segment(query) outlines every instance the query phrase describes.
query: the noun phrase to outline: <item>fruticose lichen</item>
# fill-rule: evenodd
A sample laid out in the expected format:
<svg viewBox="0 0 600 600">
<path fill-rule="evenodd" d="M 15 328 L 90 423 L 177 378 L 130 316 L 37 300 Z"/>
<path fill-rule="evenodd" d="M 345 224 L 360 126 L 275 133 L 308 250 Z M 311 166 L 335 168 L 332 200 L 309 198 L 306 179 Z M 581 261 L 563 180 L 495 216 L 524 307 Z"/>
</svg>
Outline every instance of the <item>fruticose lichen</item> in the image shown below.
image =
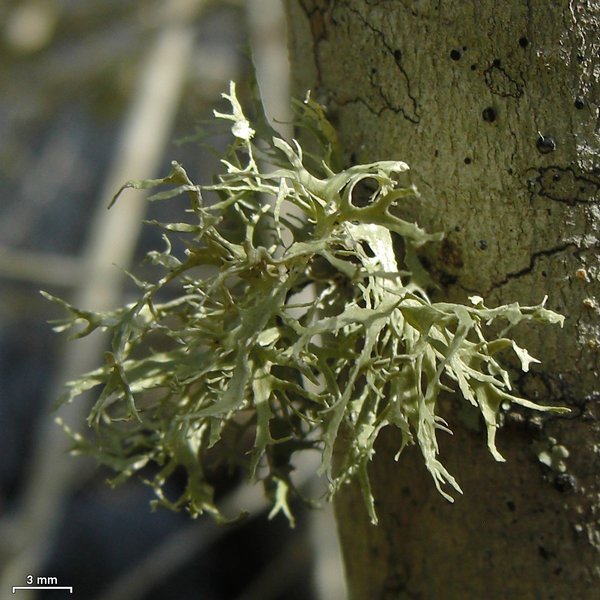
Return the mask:
<svg viewBox="0 0 600 600">
<path fill-rule="evenodd" d="M 273 493 L 274 510 L 290 515 L 288 501 L 293 490 L 293 454 L 316 449 L 321 455 L 320 473 L 327 476 L 331 495 L 350 478 L 358 478 L 371 519 L 377 522 L 367 472 L 379 431 L 388 426 L 398 431 L 398 455 L 406 445 L 417 443 L 439 493 L 452 501 L 448 488 L 460 492 L 459 484 L 439 460 L 437 433 L 450 430 L 438 413 L 438 394 L 451 389 L 480 411 L 486 426 L 488 448 L 496 460 L 503 460 L 495 445 L 500 406 L 512 402 L 537 410 L 561 410 L 539 406 L 511 393 L 509 374 L 496 359 L 498 351 L 514 350 L 524 372 L 535 359 L 506 335 L 513 326 L 531 320 L 562 324 L 563 317 L 543 307 L 512 304 L 489 309 L 477 295 L 466 305 L 430 301 L 426 291 L 428 278 L 415 253 L 418 246 L 441 238 L 400 217 L 401 204 L 418 202 L 417 190 L 397 180 L 409 167 L 402 161 L 383 161 L 332 171 L 336 137 L 320 106 L 309 99 L 299 105 L 299 123 L 314 133 L 324 153 L 320 158 L 304 153 L 298 142 L 275 137 L 255 142 L 256 132 L 242 111 L 233 83 L 225 97 L 233 110 L 214 116 L 232 122 L 233 143 L 222 163 L 225 170 L 212 185 L 196 185 L 178 163 L 164 179 L 128 183 L 124 188 L 170 187 L 152 196 L 157 201 L 187 193 L 190 204 L 186 222 L 154 224 L 164 229 L 164 249 L 150 252 L 147 258 L 162 271 L 153 283 L 134 279 L 140 291 L 138 300 L 109 313 L 93 313 L 51 297 L 70 313 L 56 329 L 74 329 L 77 338 L 97 329 L 110 330 L 113 344 L 103 366 L 69 383 L 61 402 L 70 401 L 92 387 L 102 390 L 88 419 L 96 437 L 74 436 L 76 450 L 90 452 L 118 472 L 117 482 L 137 473 L 155 489 L 159 504 L 186 509 L 194 516 L 206 511 L 222 518 L 205 475 L 205 455 L 210 448 L 232 447 L 250 434 L 255 442 L 247 465 L 250 480 L 265 479 Z M 164 493 L 165 482 L 181 467 L 187 473 L 187 486 L 181 497 L 171 501 Z M 358 185 L 367 181 L 373 187 L 367 202 L 356 202 Z M 174 252 L 170 239 L 174 234 L 185 239 L 186 253 Z M 489 324 L 505 322 L 499 337 L 486 338 Z M 342 430 L 347 443 L 335 445 Z"/>
</svg>

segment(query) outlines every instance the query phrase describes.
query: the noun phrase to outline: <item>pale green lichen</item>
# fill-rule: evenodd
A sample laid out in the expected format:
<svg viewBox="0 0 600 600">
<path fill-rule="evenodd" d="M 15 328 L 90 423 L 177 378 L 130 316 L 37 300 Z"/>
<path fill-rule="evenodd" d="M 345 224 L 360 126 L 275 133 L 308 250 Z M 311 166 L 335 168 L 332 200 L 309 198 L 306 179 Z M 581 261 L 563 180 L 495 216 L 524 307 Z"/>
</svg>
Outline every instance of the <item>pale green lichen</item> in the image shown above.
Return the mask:
<svg viewBox="0 0 600 600">
<path fill-rule="evenodd" d="M 147 188 L 172 186 L 152 197 L 160 200 L 187 193 L 191 203 L 187 222 L 161 224 L 166 248 L 147 255 L 163 272 L 155 282 L 136 281 L 141 292 L 136 302 L 102 315 L 77 308 L 55 298 L 71 315 L 58 325 L 61 330 L 85 325 L 78 337 L 98 328 L 112 332 L 112 346 L 102 367 L 70 383 L 62 401 L 68 401 L 98 385 L 102 389 L 89 417 L 95 440 L 75 439 L 77 449 L 93 453 L 119 473 L 119 481 L 153 464 L 159 467 L 149 481 L 161 503 L 176 508 L 185 507 L 194 515 L 207 511 L 221 518 L 203 468 L 205 452 L 252 433 L 254 445 L 248 467 L 251 479 L 264 479 L 273 493 L 273 515 L 280 510 L 291 519 L 288 499 L 293 492 L 292 454 L 309 448 L 321 452 L 320 472 L 328 477 L 331 494 L 354 476 L 359 480 L 372 521 L 377 521 L 366 470 L 379 432 L 387 426 L 397 429 L 399 453 L 406 445 L 417 443 L 440 494 L 451 501 L 447 488 L 461 491 L 458 483 L 439 460 L 437 432 L 450 430 L 438 413 L 438 393 L 457 388 L 464 400 L 478 408 L 486 425 L 488 447 L 496 460 L 503 460 L 495 445 L 500 405 L 512 402 L 538 410 L 560 410 L 538 406 L 511 393 L 510 377 L 495 356 L 504 349 L 513 350 L 525 372 L 535 360 L 506 334 L 520 322 L 535 320 L 561 324 L 564 318 L 540 305 L 487 308 L 482 298 L 473 296 L 469 305 L 430 302 L 425 289 L 428 278 L 417 257 L 416 247 L 441 237 L 399 217 L 398 206 L 419 200 L 415 189 L 397 182 L 409 166 L 399 161 L 382 161 L 333 172 L 335 135 L 320 106 L 308 99 L 301 107 L 300 123 L 318 135 L 325 160 L 306 157 L 296 140 L 289 143 L 278 137 L 254 145 L 255 131 L 244 114 L 232 86 L 227 96 L 233 112 L 214 116 L 232 121 L 233 144 L 222 162 L 226 170 L 213 185 L 196 185 L 178 163 L 164 179 L 129 183 L 124 187 Z M 165 482 L 181 466 L 187 473 L 188 485 L 180 499 L 168 500 L 163 491 Z M 367 180 L 376 187 L 365 205 L 354 202 L 358 185 Z M 176 255 L 168 238 L 174 233 L 187 238 L 185 256 Z M 507 325 L 498 338 L 487 339 L 486 327 L 501 320 Z M 297 293 L 311 285 L 315 293 L 299 303 Z M 202 196 L 213 192 L 217 201 L 207 204 Z M 394 238 L 401 240 L 402 252 L 395 250 Z M 342 430 L 347 443 L 336 445 Z M 276 170 L 260 169 L 267 160 Z M 289 206 L 303 216 L 294 218 Z"/>
</svg>

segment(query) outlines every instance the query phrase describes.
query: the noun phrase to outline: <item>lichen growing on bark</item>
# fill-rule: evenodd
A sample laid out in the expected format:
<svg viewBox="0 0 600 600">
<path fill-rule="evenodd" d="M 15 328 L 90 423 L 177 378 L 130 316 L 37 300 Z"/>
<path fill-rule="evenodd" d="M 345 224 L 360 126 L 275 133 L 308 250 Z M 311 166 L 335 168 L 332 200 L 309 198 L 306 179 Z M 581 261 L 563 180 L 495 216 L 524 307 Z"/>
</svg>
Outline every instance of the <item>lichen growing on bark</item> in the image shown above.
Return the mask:
<svg viewBox="0 0 600 600">
<path fill-rule="evenodd" d="M 479 409 L 486 426 L 488 448 L 497 460 L 503 460 L 494 443 L 501 405 L 513 402 L 537 410 L 562 410 L 539 406 L 512 394 L 509 376 L 496 357 L 501 350 L 513 350 L 525 372 L 535 360 L 508 336 L 510 329 L 524 321 L 535 320 L 562 324 L 563 317 L 543 307 L 512 304 L 487 309 L 482 298 L 473 295 L 468 305 L 431 302 L 426 292 L 427 276 L 415 253 L 418 246 L 440 238 L 401 218 L 397 209 L 403 202 L 418 202 L 417 190 L 398 181 L 408 167 L 403 161 L 380 161 L 333 172 L 334 132 L 321 107 L 309 99 L 300 104 L 300 123 L 315 133 L 323 152 L 322 159 L 304 155 L 299 143 L 278 138 L 256 140 L 256 130 L 243 113 L 232 84 L 226 95 L 232 111 L 214 115 L 232 123 L 233 142 L 222 162 L 224 171 L 212 185 L 195 185 L 178 163 L 164 179 L 129 183 L 123 187 L 150 188 L 170 186 L 150 199 L 163 200 L 186 193 L 190 200 L 186 221 L 154 224 L 164 230 L 164 249 L 148 252 L 148 259 L 162 271 L 154 282 L 137 280 L 139 299 L 109 313 L 88 312 L 46 294 L 70 313 L 56 328 L 75 331 L 76 338 L 97 329 L 110 330 L 113 343 L 103 366 L 69 383 L 61 402 L 70 401 L 93 387 L 101 391 L 88 419 L 95 436 L 91 440 L 74 433 L 75 449 L 91 453 L 118 472 L 117 482 L 138 473 L 154 488 L 159 503 L 197 515 L 206 512 L 222 518 L 205 475 L 204 456 L 209 449 L 223 445 L 226 434 L 238 441 L 250 431 L 255 443 L 247 467 L 250 480 L 265 480 L 273 492 L 274 509 L 291 517 L 288 501 L 294 491 L 293 458 L 295 453 L 314 449 L 321 454 L 320 473 L 327 476 L 331 495 L 348 479 L 358 477 L 372 522 L 377 522 L 367 471 L 379 432 L 386 427 L 397 428 L 399 453 L 406 445 L 416 443 L 440 493 L 450 501 L 449 489 L 460 492 L 459 484 L 439 460 L 437 431 L 449 431 L 447 423 L 437 414 L 438 394 L 451 389 Z M 164 485 L 180 467 L 187 473 L 187 487 L 179 499 L 167 499 Z M 332 454 L 342 427 L 352 443 L 343 444 L 333 466 Z M 368 181 L 371 187 L 368 202 L 357 202 L 357 188 Z M 171 240 L 174 234 L 185 239 L 185 254 L 174 252 Z M 488 337 L 490 324 L 506 323 L 498 337 Z M 312 298 L 298 303 L 298 293 L 313 285 Z M 403 253 L 399 256 L 393 239 L 400 237 Z M 303 218 L 298 218 L 285 208 L 292 206 Z M 155 465 L 150 478 L 146 466 Z"/>
</svg>

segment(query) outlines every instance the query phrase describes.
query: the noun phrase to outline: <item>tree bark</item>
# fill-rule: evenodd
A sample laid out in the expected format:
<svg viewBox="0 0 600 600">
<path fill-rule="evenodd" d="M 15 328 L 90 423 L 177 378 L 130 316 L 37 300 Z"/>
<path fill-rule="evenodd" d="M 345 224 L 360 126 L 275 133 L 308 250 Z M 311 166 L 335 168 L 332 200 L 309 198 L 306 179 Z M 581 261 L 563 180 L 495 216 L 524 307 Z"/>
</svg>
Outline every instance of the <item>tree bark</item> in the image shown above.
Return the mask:
<svg viewBox="0 0 600 600">
<path fill-rule="evenodd" d="M 532 325 L 519 331 L 520 341 L 543 363 L 515 381 L 516 391 L 537 402 L 570 406 L 569 417 L 548 417 L 508 410 L 498 443 L 508 462 L 496 464 L 486 452 L 484 434 L 461 417 L 456 398 L 446 400 L 446 414 L 455 435 L 441 439 L 441 457 L 465 491 L 452 506 L 437 494 L 415 448 L 407 449 L 396 464 L 392 458 L 400 445 L 396 433 L 385 430 L 370 471 L 380 524 L 370 525 L 358 489 L 351 485 L 337 497 L 336 509 L 351 598 L 358 599 L 600 598 L 600 257 L 600 133 L 600 2 L 491 1 L 287 0 L 288 21 L 294 93 L 300 98 L 309 87 L 317 99 L 326 104 L 340 134 L 348 163 L 395 159 L 407 161 L 422 198 L 401 209 L 431 231 L 445 231 L 445 241 L 425 249 L 422 260 L 441 287 L 433 299 L 465 300 L 468 295 L 481 294 L 489 307 L 512 301 L 535 305 L 547 294 L 549 307 L 567 316 L 564 328 Z"/>
</svg>

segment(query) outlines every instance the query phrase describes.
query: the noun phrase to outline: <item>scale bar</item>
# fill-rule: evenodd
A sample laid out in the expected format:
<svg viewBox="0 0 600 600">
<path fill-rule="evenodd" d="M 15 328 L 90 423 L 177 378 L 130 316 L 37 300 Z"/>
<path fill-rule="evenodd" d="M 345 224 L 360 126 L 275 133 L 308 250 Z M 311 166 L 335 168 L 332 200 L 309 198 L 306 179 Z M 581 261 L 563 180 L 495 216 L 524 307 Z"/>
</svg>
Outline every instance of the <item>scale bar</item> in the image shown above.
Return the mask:
<svg viewBox="0 0 600 600">
<path fill-rule="evenodd" d="M 15 594 L 17 590 L 68 590 L 71 595 L 73 592 L 73 586 L 12 586 L 12 593 Z"/>
</svg>

